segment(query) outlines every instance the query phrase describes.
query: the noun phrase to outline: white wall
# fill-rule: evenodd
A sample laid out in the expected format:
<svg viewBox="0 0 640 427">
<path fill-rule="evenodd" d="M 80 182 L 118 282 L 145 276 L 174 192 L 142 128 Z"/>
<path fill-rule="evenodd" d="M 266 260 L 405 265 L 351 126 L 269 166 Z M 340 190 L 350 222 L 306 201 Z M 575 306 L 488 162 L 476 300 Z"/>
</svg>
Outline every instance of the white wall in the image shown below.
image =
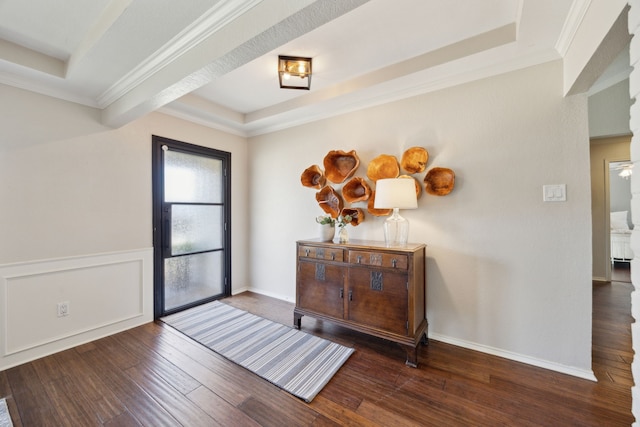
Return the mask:
<svg viewBox="0 0 640 427">
<path fill-rule="evenodd" d="M 609 137 L 613 136 L 630 134 L 629 123 L 629 113 L 631 102 L 629 95 L 629 81 L 626 79 L 608 88 L 589 97 L 588 105 L 589 109 L 589 134 L 591 138 Z"/>
<path fill-rule="evenodd" d="M 637 101 L 640 90 L 640 70 L 637 63 L 640 59 L 640 37 L 640 0 L 629 0 L 630 9 L 628 17 L 629 33 L 634 35 L 630 47 L 630 64 L 633 68 L 629 79 L 630 97 L 636 101 L 631 105 L 630 120 L 630 128 L 633 133 L 631 144 L 631 159 L 636 169 L 640 168 L 640 141 L 638 137 L 640 129 L 640 106 Z M 640 317 L 640 294 L 637 289 L 640 282 L 640 241 L 640 203 L 640 177 L 635 173 L 631 178 L 632 206 L 632 220 L 634 227 L 631 239 L 631 248 L 636 255 L 631 263 L 631 279 L 635 290 L 631 293 L 632 315 L 636 321 L 631 324 L 633 350 L 637 355 L 640 351 L 640 325 L 638 321 Z M 632 388 L 632 412 L 636 420 L 635 426 L 640 418 L 640 360 L 635 356 L 632 365 L 632 373 L 636 384 Z"/>
<path fill-rule="evenodd" d="M 586 95 L 563 98 L 562 63 L 554 62 L 532 68 L 250 139 L 251 242 L 252 289 L 293 300 L 295 296 L 295 240 L 316 236 L 315 216 L 322 212 L 315 202 L 315 190 L 300 185 L 300 173 L 311 164 L 322 164 L 323 156 L 331 149 L 355 149 L 362 161 L 356 175 L 366 177 L 366 164 L 381 153 L 400 156 L 408 146 L 425 146 L 431 154 L 428 167 L 445 166 L 456 170 L 456 187 L 448 197 L 421 196 L 418 209 L 401 213 L 411 222 L 410 241 L 427 243 L 427 296 L 429 337 L 593 379 L 591 368 L 591 237 L 587 103 Z M 349 227 L 350 237 L 383 240 L 382 219 L 369 216 L 358 228 Z M 542 184 L 567 184 L 567 201 L 563 203 L 542 203 Z"/>
<path fill-rule="evenodd" d="M 99 125 L 99 111 L 0 84 L 0 133 L 0 269 L 0 362 L 0 369 L 82 342 L 152 320 L 152 208 L 151 139 L 153 134 L 232 152 L 232 282 L 235 290 L 248 288 L 247 247 L 248 243 L 247 222 L 249 207 L 247 192 L 247 143 L 245 139 L 183 121 L 163 114 L 154 113 L 120 129 L 112 130 Z M 56 302 L 70 301 L 72 314 L 66 318 L 56 317 Z"/>
</svg>

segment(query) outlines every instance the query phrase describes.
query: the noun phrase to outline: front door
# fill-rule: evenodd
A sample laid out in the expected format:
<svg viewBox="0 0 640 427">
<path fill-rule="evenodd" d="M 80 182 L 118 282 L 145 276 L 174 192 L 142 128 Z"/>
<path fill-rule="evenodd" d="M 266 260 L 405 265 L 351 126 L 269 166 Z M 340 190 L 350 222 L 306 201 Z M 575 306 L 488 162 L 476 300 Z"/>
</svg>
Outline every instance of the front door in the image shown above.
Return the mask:
<svg viewBox="0 0 640 427">
<path fill-rule="evenodd" d="M 156 318 L 216 299 L 230 295 L 230 186 L 229 179 L 230 153 L 154 136 L 153 141 L 154 227 L 154 313 Z"/>
</svg>

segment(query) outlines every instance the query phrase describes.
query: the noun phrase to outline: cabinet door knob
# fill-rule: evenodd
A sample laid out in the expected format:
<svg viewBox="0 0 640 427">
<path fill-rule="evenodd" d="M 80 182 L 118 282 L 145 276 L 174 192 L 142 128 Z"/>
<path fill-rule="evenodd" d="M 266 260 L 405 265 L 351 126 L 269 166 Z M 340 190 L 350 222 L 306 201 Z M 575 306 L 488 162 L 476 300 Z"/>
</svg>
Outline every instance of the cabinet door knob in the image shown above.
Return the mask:
<svg viewBox="0 0 640 427">
<path fill-rule="evenodd" d="M 362 256 L 358 255 L 360 256 L 357 256 L 357 263 L 360 264 L 361 264 Z"/>
<path fill-rule="evenodd" d="M 395 268 L 396 268 L 397 264 L 397 259 L 392 259 L 392 267 Z"/>
<path fill-rule="evenodd" d="M 308 258 L 310 251 L 309 249 L 305 249 L 305 256 L 307 256 Z"/>
<path fill-rule="evenodd" d="M 350 290 L 348 294 L 349 301 L 352 301 L 352 291 Z"/>
<path fill-rule="evenodd" d="M 340 298 L 343 299 L 344 297 L 344 291 L 341 287 L 340 292 Z"/>
<path fill-rule="evenodd" d="M 331 256 L 331 260 L 335 260 L 335 253 L 332 253 Z"/>
</svg>

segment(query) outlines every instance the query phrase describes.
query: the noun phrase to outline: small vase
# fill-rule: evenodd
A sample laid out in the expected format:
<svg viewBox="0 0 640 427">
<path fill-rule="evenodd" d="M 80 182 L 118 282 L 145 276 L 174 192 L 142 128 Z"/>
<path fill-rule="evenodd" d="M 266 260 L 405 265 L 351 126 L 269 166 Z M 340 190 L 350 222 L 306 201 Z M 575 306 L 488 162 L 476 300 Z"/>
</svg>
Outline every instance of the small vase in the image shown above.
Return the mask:
<svg viewBox="0 0 640 427">
<path fill-rule="evenodd" d="M 329 241 L 333 240 L 335 233 L 335 227 L 330 224 L 319 224 L 319 236 L 322 241 Z"/>
<path fill-rule="evenodd" d="M 349 242 L 349 238 L 348 233 L 346 227 L 341 227 L 339 233 L 339 243 L 347 243 Z"/>
</svg>

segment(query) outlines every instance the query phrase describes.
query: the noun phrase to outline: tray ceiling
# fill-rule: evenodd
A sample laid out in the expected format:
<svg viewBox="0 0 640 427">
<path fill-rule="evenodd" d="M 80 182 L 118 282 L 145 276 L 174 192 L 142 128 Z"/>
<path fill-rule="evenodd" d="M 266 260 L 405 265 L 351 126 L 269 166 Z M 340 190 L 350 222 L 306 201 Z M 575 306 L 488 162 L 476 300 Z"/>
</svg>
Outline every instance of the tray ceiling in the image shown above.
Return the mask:
<svg viewBox="0 0 640 427">
<path fill-rule="evenodd" d="M 255 0 L 233 1 L 193 0 L 64 0 L 1 0 L 0 5 L 0 83 L 18 87 L 101 109 L 104 124 L 120 126 L 156 110 L 243 135 L 254 135 L 374 105 L 561 58 L 589 1 L 585 0 L 391 0 Z M 313 57 L 313 75 L 311 91 L 279 89 L 276 68 L 278 54 Z"/>
</svg>

